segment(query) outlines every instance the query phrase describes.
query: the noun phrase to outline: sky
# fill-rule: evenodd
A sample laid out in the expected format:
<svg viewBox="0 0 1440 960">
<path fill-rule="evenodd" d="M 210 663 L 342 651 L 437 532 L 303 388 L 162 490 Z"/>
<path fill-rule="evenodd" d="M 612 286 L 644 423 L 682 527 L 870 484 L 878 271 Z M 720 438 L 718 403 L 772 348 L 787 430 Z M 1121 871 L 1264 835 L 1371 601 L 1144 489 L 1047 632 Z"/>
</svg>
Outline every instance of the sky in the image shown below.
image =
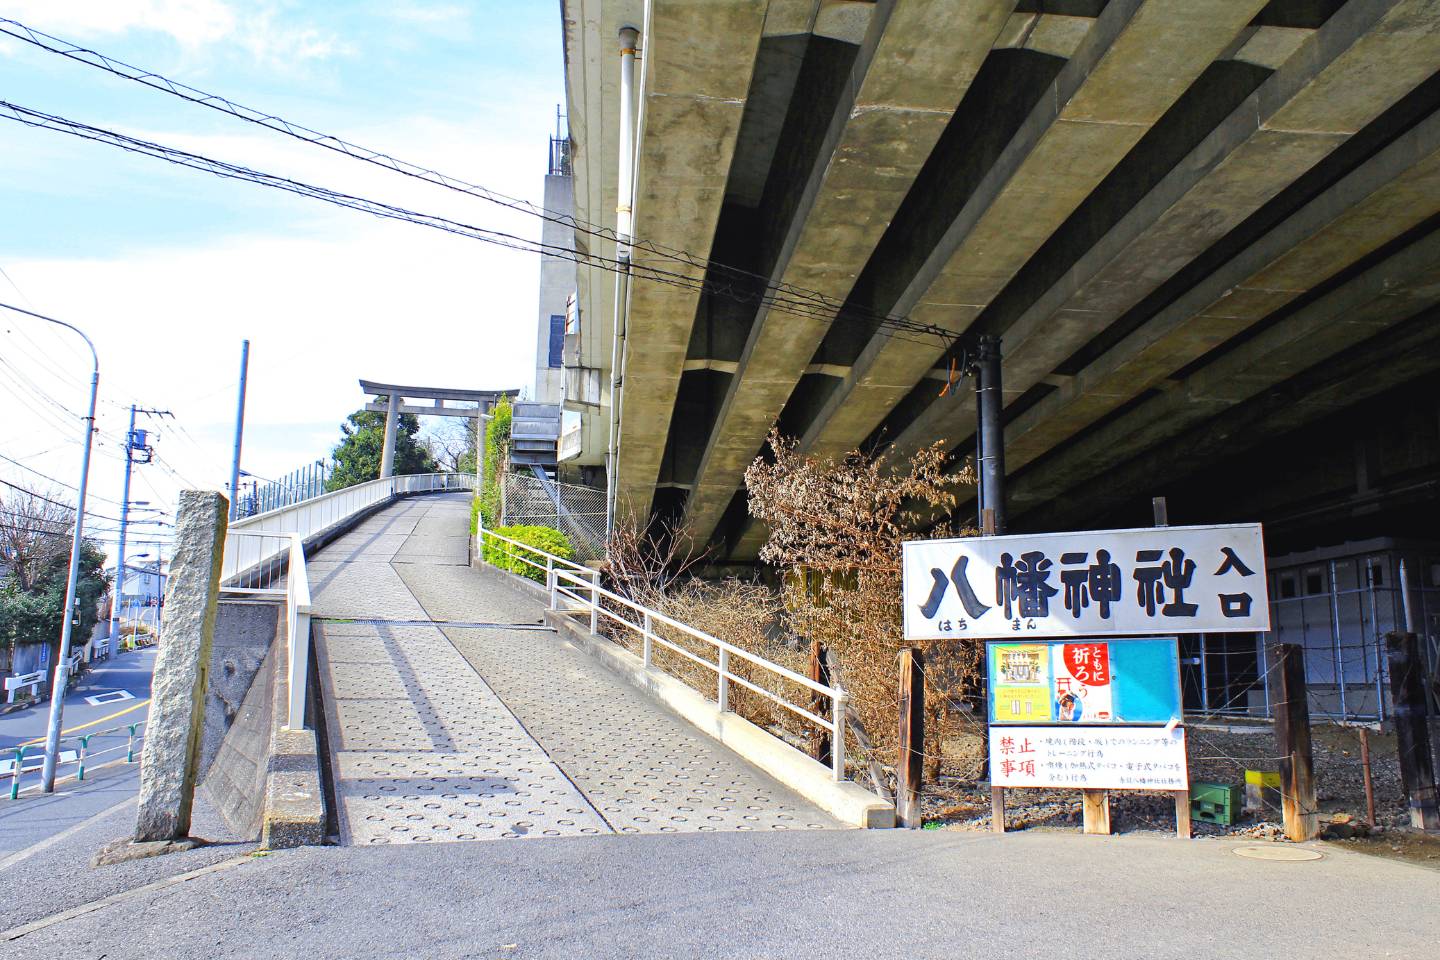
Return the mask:
<svg viewBox="0 0 1440 960">
<path fill-rule="evenodd" d="M 179 489 L 223 489 L 229 478 L 242 339 L 251 342 L 243 468 L 269 479 L 330 454 L 344 417 L 364 403 L 357 379 L 474 389 L 524 388 L 533 380 L 539 257 L 399 221 L 392 222 L 0 118 L 0 301 L 70 322 L 90 335 L 100 358 L 100 395 L 88 510 L 97 539 L 114 541 L 124 469 L 122 441 L 131 405 L 174 412 L 173 418 L 146 418 L 158 462 L 136 468 L 131 497 L 172 512 Z M 538 205 L 564 83 L 558 3 L 548 0 L 0 0 L 0 16 L 247 106 Z M 467 223 L 539 238 L 539 219 L 361 163 L 0 36 L 0 100 L 211 157 Z M 51 325 L 0 309 L 0 480 L 39 486 L 70 499 L 79 474 L 90 359 L 79 337 Z M 143 542 L 166 527 L 139 527 L 133 539 Z"/>
</svg>

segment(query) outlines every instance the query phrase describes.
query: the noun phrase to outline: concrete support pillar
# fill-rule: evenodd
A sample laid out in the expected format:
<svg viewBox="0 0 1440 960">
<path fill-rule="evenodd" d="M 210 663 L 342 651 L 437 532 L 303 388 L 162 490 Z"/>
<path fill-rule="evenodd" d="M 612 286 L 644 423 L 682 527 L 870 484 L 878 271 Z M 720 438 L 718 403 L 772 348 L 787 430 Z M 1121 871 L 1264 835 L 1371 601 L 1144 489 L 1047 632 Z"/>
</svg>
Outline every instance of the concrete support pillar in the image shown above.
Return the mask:
<svg viewBox="0 0 1440 960">
<path fill-rule="evenodd" d="M 160 638 L 152 682 L 152 697 L 142 759 L 135 843 L 181 840 L 189 833 L 193 795 L 198 774 L 208 669 L 214 633 L 221 566 L 227 522 L 227 500 L 217 492 L 184 491 L 180 496 L 175 532 L 175 545 L 166 594 L 166 623 Z"/>
<path fill-rule="evenodd" d="M 392 394 L 388 400 L 380 475 L 381 479 L 392 477 L 398 421 L 400 414 L 400 409 L 403 399 L 398 396 Z"/>
</svg>

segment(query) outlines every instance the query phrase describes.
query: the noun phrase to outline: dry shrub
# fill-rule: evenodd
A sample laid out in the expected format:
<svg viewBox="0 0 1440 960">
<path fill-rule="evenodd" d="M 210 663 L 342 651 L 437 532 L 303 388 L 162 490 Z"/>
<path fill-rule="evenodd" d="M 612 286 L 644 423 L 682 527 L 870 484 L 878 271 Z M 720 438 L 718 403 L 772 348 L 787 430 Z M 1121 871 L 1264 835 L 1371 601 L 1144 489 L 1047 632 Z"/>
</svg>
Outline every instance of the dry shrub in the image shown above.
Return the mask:
<svg viewBox="0 0 1440 960">
<path fill-rule="evenodd" d="M 608 590 L 761 658 L 803 675 L 808 669 L 808 652 L 800 653 L 799 642 L 788 629 L 778 592 L 762 584 L 733 578 L 716 581 L 701 580 L 691 574 L 702 557 L 685 552 L 688 541 L 683 532 L 641 533 L 631 520 L 620 520 L 612 534 L 604 570 Z M 757 725 L 795 739 L 809 736 L 812 724 L 738 682 L 731 682 L 728 695 L 731 709 Z M 652 645 L 652 663 L 664 672 L 680 680 L 712 700 L 717 699 L 717 672 L 657 642 Z M 727 672 L 792 704 L 808 708 L 811 693 L 806 688 L 732 654 Z M 654 622 L 651 630 L 669 643 L 708 663 L 717 663 L 716 648 L 664 623 Z M 610 617 L 601 617 L 601 632 L 637 656 L 643 654 L 643 638 L 638 629 L 629 629 Z M 639 626 L 637 613 L 619 604 L 606 600 L 605 609 L 626 622 Z"/>
<path fill-rule="evenodd" d="M 803 675 L 808 671 L 809 652 L 800 652 L 796 638 L 788 631 L 777 592 L 762 584 L 731 578 L 719 581 L 688 580 L 671 592 L 663 610 L 668 616 L 768 661 Z M 785 731 L 794 739 L 809 736 L 812 725 L 788 709 L 738 683 L 729 684 L 729 705 L 737 714 L 773 732 Z M 791 704 L 808 709 L 811 693 L 809 689 L 732 654 L 728 663 L 728 672 Z M 686 661 L 687 675 L 681 675 L 679 667 L 671 671 L 712 698 L 716 696 L 716 673 Z M 709 660 L 714 658 L 713 647 L 688 639 L 680 631 L 666 630 L 665 639 L 675 641 L 677 634 L 687 648 Z M 665 651 L 676 660 L 684 661 L 684 657 Z"/>
<path fill-rule="evenodd" d="M 853 453 L 837 461 L 800 455 L 794 442 L 772 431 L 768 439 L 774 462 L 757 459 L 745 473 L 751 514 L 770 526 L 771 534 L 759 557 L 782 571 L 784 603 L 794 633 L 821 641 L 828 650 L 832 679 L 851 693 L 852 746 L 868 764 L 873 785 L 885 790 L 878 766 L 896 757 L 898 717 L 898 652 L 902 646 L 901 545 L 920 518 L 953 509 L 957 501 L 956 488 L 976 482 L 972 467 L 947 475 L 942 443 L 926 447 L 905 463 Z M 926 644 L 926 748 L 931 776 L 936 775 L 948 741 L 962 739 L 963 700 L 974 688 L 982 669 L 983 650 L 974 641 Z M 957 773 L 973 776 L 973 762 L 962 762 Z"/>
</svg>

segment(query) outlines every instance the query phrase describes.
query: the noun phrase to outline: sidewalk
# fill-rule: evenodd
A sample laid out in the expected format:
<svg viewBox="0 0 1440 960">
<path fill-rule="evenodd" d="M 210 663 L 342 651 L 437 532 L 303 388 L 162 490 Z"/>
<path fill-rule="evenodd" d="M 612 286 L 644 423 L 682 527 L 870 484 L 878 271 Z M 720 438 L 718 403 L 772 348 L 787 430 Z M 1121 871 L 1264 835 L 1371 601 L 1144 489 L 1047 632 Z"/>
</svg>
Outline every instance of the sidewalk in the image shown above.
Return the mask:
<svg viewBox="0 0 1440 960">
<path fill-rule="evenodd" d="M 959 832 L 845 831 L 608 836 L 529 843 L 469 843 L 297 849 L 245 860 L 181 883 L 150 890 L 0 944 L 6 959 L 62 957 L 152 958 L 511 958 L 515 960 L 890 957 L 992 960 L 1257 960 L 1314 955 L 1330 960 L 1429 959 L 1440 936 L 1440 872 L 1317 846 L 1325 858 L 1297 864 L 1240 859 L 1231 841 L 1191 841 L 1139 836 L 1101 838 L 1037 831 L 999 836 Z"/>
</svg>

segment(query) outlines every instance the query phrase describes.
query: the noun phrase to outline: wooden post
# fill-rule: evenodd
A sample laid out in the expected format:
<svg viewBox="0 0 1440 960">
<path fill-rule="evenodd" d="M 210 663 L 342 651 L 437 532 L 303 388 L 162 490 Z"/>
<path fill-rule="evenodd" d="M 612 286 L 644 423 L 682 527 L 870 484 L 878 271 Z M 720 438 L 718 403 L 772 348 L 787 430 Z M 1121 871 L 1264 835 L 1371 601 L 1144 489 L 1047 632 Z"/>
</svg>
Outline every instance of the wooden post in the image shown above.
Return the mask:
<svg viewBox="0 0 1440 960">
<path fill-rule="evenodd" d="M 898 780 L 896 802 L 897 820 L 904 828 L 917 829 L 923 825 L 921 794 L 923 780 L 924 714 L 924 693 L 923 654 L 918 648 L 908 647 L 900 651 L 898 754 L 896 766 Z"/>
<path fill-rule="evenodd" d="M 810 647 L 809 679 L 826 686 L 830 685 L 829 672 L 825 659 L 825 648 L 819 640 L 812 640 Z M 810 743 L 812 756 L 819 762 L 827 766 L 832 765 L 830 732 L 817 726 L 811 733 Z M 817 692 L 812 692 L 809 711 L 820 716 L 825 716 L 828 708 L 827 697 Z"/>
<path fill-rule="evenodd" d="M 1177 834 L 1180 839 L 1192 839 L 1191 809 L 1189 790 L 1180 790 L 1174 792 L 1177 827 Z"/>
<path fill-rule="evenodd" d="M 1358 732 L 1362 766 L 1363 779 L 1366 801 L 1367 825 L 1371 827 L 1375 826 L 1375 804 L 1372 769 L 1369 742 L 1369 731 L 1367 727 L 1361 726 Z"/>
<path fill-rule="evenodd" d="M 1412 827 L 1429 830 L 1440 830 L 1440 806 L 1437 802 L 1437 789 L 1427 721 L 1427 705 L 1417 636 L 1413 633 L 1395 632 L 1387 635 L 1387 664 L 1389 671 L 1401 775 Z"/>
<path fill-rule="evenodd" d="M 1319 823 L 1313 766 L 1303 649 L 1299 644 L 1276 644 L 1272 649 L 1279 680 L 1279 691 L 1275 726 L 1277 745 L 1280 754 L 1281 802 L 1284 827 L 1287 837 L 1296 842 L 1312 839 L 1318 835 Z"/>
<path fill-rule="evenodd" d="M 1088 834 L 1107 835 L 1111 834 L 1109 791 L 1101 789 L 1082 789 L 1082 800 L 1083 833 Z"/>
</svg>

